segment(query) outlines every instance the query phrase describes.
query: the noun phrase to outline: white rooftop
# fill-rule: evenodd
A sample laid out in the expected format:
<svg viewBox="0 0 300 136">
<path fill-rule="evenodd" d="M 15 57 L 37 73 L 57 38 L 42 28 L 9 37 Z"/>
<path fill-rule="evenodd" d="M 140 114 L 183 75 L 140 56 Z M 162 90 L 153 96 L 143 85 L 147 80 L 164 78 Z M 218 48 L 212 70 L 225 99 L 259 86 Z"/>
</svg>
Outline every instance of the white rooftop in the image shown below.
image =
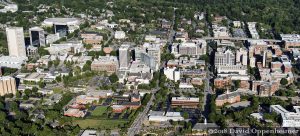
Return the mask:
<svg viewBox="0 0 300 136">
<path fill-rule="evenodd" d="M 36 26 L 31 28 L 30 27 L 29 31 L 43 31 L 44 29 L 40 27 Z"/>
<path fill-rule="evenodd" d="M 27 60 L 27 57 L 22 57 L 6 56 L 0 56 L 0 66 L 4 67 L 15 68 L 19 69 L 21 68 L 23 63 Z"/>
<path fill-rule="evenodd" d="M 199 98 L 194 98 L 196 97 L 192 98 L 194 97 L 172 97 L 172 101 L 186 101 L 193 102 L 191 101 L 195 102 L 199 102 Z"/>
<path fill-rule="evenodd" d="M 47 25 L 79 25 L 80 22 L 79 19 L 75 18 L 49 18 L 45 19 L 43 23 Z"/>
<path fill-rule="evenodd" d="M 82 134 L 80 135 L 83 136 L 96 136 L 97 135 L 97 131 L 95 130 L 84 130 Z"/>
</svg>

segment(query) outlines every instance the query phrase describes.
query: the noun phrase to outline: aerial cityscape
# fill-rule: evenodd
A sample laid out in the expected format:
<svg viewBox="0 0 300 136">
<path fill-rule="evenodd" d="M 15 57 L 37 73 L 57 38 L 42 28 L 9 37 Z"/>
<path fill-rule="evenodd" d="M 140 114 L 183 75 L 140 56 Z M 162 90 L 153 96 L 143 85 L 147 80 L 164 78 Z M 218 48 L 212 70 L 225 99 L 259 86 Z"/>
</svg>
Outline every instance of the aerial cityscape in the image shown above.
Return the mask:
<svg viewBox="0 0 300 136">
<path fill-rule="evenodd" d="M 295 0 L 0 0 L 0 136 L 141 136 L 257 136 L 300 135 L 300 0 Z"/>
</svg>

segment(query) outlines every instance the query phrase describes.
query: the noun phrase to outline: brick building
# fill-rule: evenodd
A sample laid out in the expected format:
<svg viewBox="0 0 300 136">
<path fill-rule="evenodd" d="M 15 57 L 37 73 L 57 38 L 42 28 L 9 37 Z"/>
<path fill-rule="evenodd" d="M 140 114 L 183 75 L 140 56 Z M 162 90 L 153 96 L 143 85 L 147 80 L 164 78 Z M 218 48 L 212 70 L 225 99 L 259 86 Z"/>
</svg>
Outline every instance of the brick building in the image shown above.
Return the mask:
<svg viewBox="0 0 300 136">
<path fill-rule="evenodd" d="M 216 99 L 216 106 L 222 106 L 226 103 L 232 104 L 233 103 L 240 102 L 241 98 L 240 100 L 240 92 L 235 92 L 237 91 L 233 92 L 228 92 L 228 90 L 225 94 L 219 95 Z"/>
<path fill-rule="evenodd" d="M 197 108 L 199 104 L 199 98 L 183 97 L 172 97 L 171 104 L 172 107 L 176 107 L 189 108 Z"/>
</svg>

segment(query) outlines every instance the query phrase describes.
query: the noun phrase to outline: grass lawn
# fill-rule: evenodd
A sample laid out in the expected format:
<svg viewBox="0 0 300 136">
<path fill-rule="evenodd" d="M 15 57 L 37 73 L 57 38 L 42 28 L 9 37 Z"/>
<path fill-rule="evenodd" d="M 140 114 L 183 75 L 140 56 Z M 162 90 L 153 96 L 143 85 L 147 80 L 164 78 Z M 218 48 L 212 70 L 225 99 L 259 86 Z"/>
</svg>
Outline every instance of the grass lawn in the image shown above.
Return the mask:
<svg viewBox="0 0 300 136">
<path fill-rule="evenodd" d="M 119 128 L 119 124 L 120 125 L 123 127 L 125 123 L 129 122 L 125 120 L 111 120 L 107 119 L 109 120 L 102 119 L 104 120 L 98 119 L 82 119 L 80 120 L 74 120 L 73 123 L 74 124 L 76 125 L 77 124 L 82 128 L 95 128 L 95 129 L 99 128 L 104 129 L 108 129 Z"/>
<path fill-rule="evenodd" d="M 100 107 L 96 107 L 92 112 L 91 115 L 94 116 L 102 116 L 104 112 L 105 113 L 107 109 L 107 106 L 98 106 Z"/>
<path fill-rule="evenodd" d="M 53 92 L 56 93 L 61 93 L 59 94 L 63 93 L 63 92 L 62 88 L 61 88 L 55 87 L 57 88 L 53 88 Z"/>
</svg>

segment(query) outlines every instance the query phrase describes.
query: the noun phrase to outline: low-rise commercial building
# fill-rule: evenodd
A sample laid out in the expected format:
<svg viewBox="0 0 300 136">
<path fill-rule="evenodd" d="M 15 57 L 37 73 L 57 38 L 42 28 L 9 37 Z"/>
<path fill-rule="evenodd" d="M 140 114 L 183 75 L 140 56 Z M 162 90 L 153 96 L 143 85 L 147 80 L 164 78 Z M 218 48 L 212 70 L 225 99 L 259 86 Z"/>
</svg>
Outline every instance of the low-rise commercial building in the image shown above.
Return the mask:
<svg viewBox="0 0 300 136">
<path fill-rule="evenodd" d="M 86 115 L 87 111 L 88 110 L 82 110 L 73 108 L 69 108 L 65 111 L 64 112 L 64 116 L 77 117 L 84 117 Z"/>
<path fill-rule="evenodd" d="M 255 39 L 259 39 L 259 35 L 256 29 L 256 23 L 258 22 L 248 22 L 247 25 L 248 23 L 248 28 L 252 38 Z"/>
<path fill-rule="evenodd" d="M 299 48 L 300 46 L 300 35 L 298 34 L 280 34 L 281 38 L 285 43 L 283 44 L 285 44 L 285 48 L 287 49 L 294 48 Z"/>
<path fill-rule="evenodd" d="M 281 116 L 281 127 L 300 127 L 300 114 L 299 109 L 300 107 L 298 106 L 293 106 L 293 107 L 296 112 L 292 112 L 288 111 L 280 105 L 271 105 L 270 108 L 270 112 L 275 112 L 276 114 L 280 114 Z"/>
<path fill-rule="evenodd" d="M 172 97 L 171 104 L 172 107 L 176 107 L 189 108 L 197 108 L 199 104 L 199 98 L 185 97 Z"/>
<path fill-rule="evenodd" d="M 117 71 L 119 67 L 119 63 L 117 57 L 113 56 L 100 56 L 99 58 L 94 60 L 91 65 L 91 70 L 96 71 L 105 71 L 110 74 L 113 73 L 117 72 Z"/>
<path fill-rule="evenodd" d="M 171 68 L 167 67 L 168 68 L 164 68 L 164 74 L 167 78 L 176 82 L 180 79 L 180 71 L 176 71 L 176 67 Z"/>
<path fill-rule="evenodd" d="M 83 42 L 87 44 L 98 45 L 100 45 L 103 39 L 103 35 L 102 37 L 99 33 L 91 32 L 84 32 L 86 33 L 81 33 L 81 38 L 83 38 Z"/>
<path fill-rule="evenodd" d="M 99 100 L 99 98 L 97 97 L 92 97 L 85 95 L 80 95 L 75 98 L 75 103 L 78 104 L 90 104 L 94 102 L 98 102 Z"/>
<path fill-rule="evenodd" d="M 179 112 L 172 112 L 156 111 L 150 111 L 148 116 L 148 120 L 152 122 L 164 122 L 172 120 L 173 121 L 183 121 L 184 119 L 181 115 L 181 113 Z"/>
<path fill-rule="evenodd" d="M 116 40 L 117 39 L 123 39 L 127 36 L 126 35 L 124 31 L 116 31 L 114 36 Z"/>
<path fill-rule="evenodd" d="M 212 26 L 213 30 L 214 37 L 218 38 L 221 37 L 229 37 L 229 31 L 227 27 L 223 26 L 219 26 L 215 24 Z"/>
<path fill-rule="evenodd" d="M 22 64 L 24 64 L 28 58 L 26 57 L 22 57 L 6 56 L 0 56 L 0 66 L 3 67 L 13 68 L 20 69 L 22 68 Z"/>
<path fill-rule="evenodd" d="M 48 50 L 51 55 L 61 55 L 74 54 L 82 52 L 86 51 L 85 50 L 85 49 L 82 43 L 78 41 L 79 42 L 72 42 L 56 44 L 51 44 L 49 45 L 51 46 L 44 49 Z"/>
<path fill-rule="evenodd" d="M 48 34 L 46 37 L 46 44 L 51 44 L 59 40 L 60 38 L 60 37 L 58 33 L 56 34 Z"/>
<path fill-rule="evenodd" d="M 247 66 L 243 65 L 225 65 L 221 66 L 218 66 L 217 70 L 218 74 L 218 76 L 225 77 L 233 75 L 233 76 L 236 75 L 247 75 Z"/>
<path fill-rule="evenodd" d="M 133 94 L 114 95 L 112 96 L 114 97 L 112 97 L 115 101 L 111 107 L 113 108 L 113 112 L 120 113 L 124 111 L 124 110 L 129 108 L 130 109 L 138 109 L 141 105 L 141 101 L 140 96 L 139 94 L 131 93 Z"/>
<path fill-rule="evenodd" d="M 206 53 L 206 48 L 207 44 L 205 40 L 197 39 L 198 40 L 194 40 L 181 43 L 177 44 L 173 44 L 172 48 L 172 52 L 175 56 L 186 55 L 200 57 L 198 56 L 205 55 Z"/>
<path fill-rule="evenodd" d="M 226 103 L 232 104 L 233 103 L 240 102 L 240 92 L 234 91 L 236 92 L 228 92 L 228 90 L 225 94 L 219 95 L 216 99 L 216 106 L 222 106 Z"/>
</svg>

